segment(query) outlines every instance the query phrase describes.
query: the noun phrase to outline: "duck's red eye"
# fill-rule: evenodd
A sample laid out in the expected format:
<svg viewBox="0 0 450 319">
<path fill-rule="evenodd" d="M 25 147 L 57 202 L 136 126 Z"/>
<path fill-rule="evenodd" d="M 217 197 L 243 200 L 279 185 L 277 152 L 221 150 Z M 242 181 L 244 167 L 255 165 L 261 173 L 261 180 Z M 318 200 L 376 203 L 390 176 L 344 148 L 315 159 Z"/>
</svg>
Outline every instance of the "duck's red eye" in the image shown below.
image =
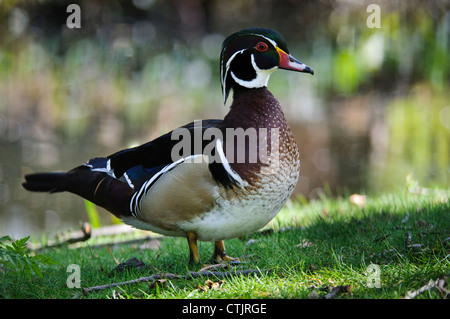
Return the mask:
<svg viewBox="0 0 450 319">
<path fill-rule="evenodd" d="M 268 49 L 268 45 L 264 42 L 260 42 L 258 43 L 257 43 L 255 48 L 259 51 L 262 52 L 266 51 Z"/>
</svg>

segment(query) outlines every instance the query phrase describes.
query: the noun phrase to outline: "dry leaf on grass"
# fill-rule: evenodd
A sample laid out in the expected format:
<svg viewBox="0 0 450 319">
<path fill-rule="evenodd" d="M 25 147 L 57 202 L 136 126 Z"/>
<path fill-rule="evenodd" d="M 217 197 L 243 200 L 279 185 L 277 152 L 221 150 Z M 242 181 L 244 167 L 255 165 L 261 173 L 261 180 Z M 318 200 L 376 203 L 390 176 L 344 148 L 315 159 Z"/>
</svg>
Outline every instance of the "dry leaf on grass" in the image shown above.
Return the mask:
<svg viewBox="0 0 450 319">
<path fill-rule="evenodd" d="M 204 286 L 200 285 L 198 287 L 199 290 L 203 292 L 207 292 L 209 290 L 219 290 L 221 287 L 225 282 L 224 280 L 221 280 L 217 282 L 213 282 L 213 281 L 209 279 L 205 281 Z"/>
<path fill-rule="evenodd" d="M 349 201 L 353 204 L 359 207 L 361 207 L 365 206 L 366 202 L 366 196 L 364 195 L 357 194 L 353 194 L 349 197 Z"/>
<path fill-rule="evenodd" d="M 417 248 L 422 248 L 423 245 L 418 243 L 412 243 L 412 236 L 410 232 L 407 232 L 405 236 L 405 248 L 411 249 L 412 248 L 419 249 Z"/>
<path fill-rule="evenodd" d="M 305 239 L 303 239 L 301 243 L 296 245 L 296 247 L 300 248 L 301 249 L 309 247 L 314 247 L 315 245 L 315 244 Z"/>
</svg>

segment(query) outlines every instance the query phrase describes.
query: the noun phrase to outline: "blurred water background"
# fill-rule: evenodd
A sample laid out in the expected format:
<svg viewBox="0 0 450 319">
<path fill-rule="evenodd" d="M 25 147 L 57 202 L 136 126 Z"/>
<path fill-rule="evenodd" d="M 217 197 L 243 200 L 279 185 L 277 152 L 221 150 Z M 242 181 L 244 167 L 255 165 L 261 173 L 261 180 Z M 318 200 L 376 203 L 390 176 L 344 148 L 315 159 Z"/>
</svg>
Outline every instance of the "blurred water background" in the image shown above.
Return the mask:
<svg viewBox="0 0 450 319">
<path fill-rule="evenodd" d="M 450 64 L 449 53 L 450 23 L 449 0 L 418 1 L 334 1 L 266 0 L 262 1 L 178 0 L 91 0 L 81 1 L 31 0 L 0 0 L 0 234 L 17 237 L 46 232 L 50 234 L 78 225 L 78 221 L 89 219 L 83 199 L 70 194 L 41 194 L 26 192 L 21 186 L 24 174 L 39 171 L 68 170 L 92 157 L 108 155 L 118 150 L 143 143 L 183 124 L 201 118 L 221 118 L 227 113 L 228 105 L 223 105 L 219 77 L 220 46 L 225 37 L 242 28 L 260 26 L 275 29 L 284 36 L 293 55 L 314 69 L 314 76 L 280 70 L 272 75 L 269 87 L 282 105 L 301 149 L 302 172 L 294 197 L 316 198 L 322 190 L 334 195 L 345 192 L 376 193 L 397 190 L 404 186 L 406 175 L 413 174 L 415 180 L 428 187 L 448 187 L 450 179 Z M 74 2 L 81 8 L 81 28 L 68 28 L 66 22 L 71 13 L 66 8 Z M 367 22 L 376 21 L 368 7 L 372 3 L 380 7 L 379 28 Z M 99 208 L 100 221 L 103 225 L 112 223 L 111 215 Z"/>
</svg>

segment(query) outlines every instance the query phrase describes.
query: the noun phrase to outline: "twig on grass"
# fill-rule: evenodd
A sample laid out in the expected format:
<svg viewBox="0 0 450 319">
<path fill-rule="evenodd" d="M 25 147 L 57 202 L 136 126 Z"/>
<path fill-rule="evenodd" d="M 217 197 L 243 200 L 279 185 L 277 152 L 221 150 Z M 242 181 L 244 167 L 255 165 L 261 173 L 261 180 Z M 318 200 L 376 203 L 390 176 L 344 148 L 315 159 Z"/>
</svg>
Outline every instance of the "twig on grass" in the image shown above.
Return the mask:
<svg viewBox="0 0 450 319">
<path fill-rule="evenodd" d="M 428 283 L 417 290 L 412 292 L 408 291 L 404 299 L 412 299 L 426 291 L 435 288 L 440 292 L 443 297 L 443 298 L 447 298 L 449 296 L 450 292 L 450 291 L 445 288 L 444 289 L 445 279 L 438 278 L 436 281 L 430 280 Z"/>
<path fill-rule="evenodd" d="M 64 241 L 52 244 L 45 245 L 41 247 L 35 248 L 31 248 L 32 250 L 36 252 L 44 249 L 51 248 L 55 248 L 60 247 L 64 245 L 77 243 L 78 242 L 82 242 L 86 241 L 91 238 L 92 234 L 92 228 L 90 224 L 86 222 L 85 222 L 81 224 L 81 234 L 80 231 L 76 232 L 72 236 L 65 240 Z"/>
<path fill-rule="evenodd" d="M 122 225 L 105 226 L 94 230 L 89 223 L 85 222 L 81 225 L 81 230 L 71 232 L 68 239 L 64 239 L 58 242 L 45 245 L 29 245 L 31 250 L 35 252 L 50 248 L 57 248 L 63 246 L 84 242 L 90 239 L 90 238 L 106 236 L 112 236 L 129 233 L 137 230 L 130 230 L 124 227 L 117 227 Z M 90 244 L 90 248 L 93 249 L 103 248 L 107 245 L 111 247 L 122 245 L 130 245 L 144 243 L 151 243 L 152 247 L 150 249 L 154 250 L 158 249 L 153 247 L 159 247 L 161 238 L 152 235 L 143 237 L 119 241 L 113 241 L 106 243 Z M 80 248 L 76 246 L 70 248 Z M 62 236 L 66 237 L 67 235 Z"/>
<path fill-rule="evenodd" d="M 221 268 L 224 269 L 228 268 L 230 266 L 227 263 L 223 262 L 222 263 L 210 265 L 204 267 L 199 270 L 200 272 L 203 271 L 210 271 L 212 269 L 216 270 Z"/>
<path fill-rule="evenodd" d="M 91 292 L 96 291 L 107 289 L 119 286 L 130 285 L 143 282 L 152 282 L 156 280 L 163 279 L 185 279 L 187 280 L 200 277 L 206 277 L 229 278 L 241 275 L 245 276 L 255 274 L 270 274 L 274 269 L 268 269 L 256 270 L 248 269 L 250 270 L 239 271 L 217 272 L 209 271 L 189 272 L 185 275 L 178 275 L 170 273 L 159 273 L 151 276 L 145 277 L 141 277 L 133 280 L 122 282 L 114 283 L 91 287 L 83 288 L 83 293 L 86 294 Z"/>
</svg>

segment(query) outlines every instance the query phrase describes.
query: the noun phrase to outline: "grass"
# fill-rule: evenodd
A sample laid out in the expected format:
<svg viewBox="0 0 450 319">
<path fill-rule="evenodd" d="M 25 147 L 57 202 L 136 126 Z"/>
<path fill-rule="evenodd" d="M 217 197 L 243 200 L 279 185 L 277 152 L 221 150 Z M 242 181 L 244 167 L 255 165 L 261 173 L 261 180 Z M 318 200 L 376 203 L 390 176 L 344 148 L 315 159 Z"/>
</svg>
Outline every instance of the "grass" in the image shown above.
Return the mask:
<svg viewBox="0 0 450 319">
<path fill-rule="evenodd" d="M 319 200 L 309 202 L 302 200 L 289 202 L 276 218 L 262 231 L 243 239 L 235 239 L 225 242 L 230 256 L 245 257 L 246 263 L 220 271 L 255 269 L 273 269 L 272 273 L 247 276 L 237 276 L 230 278 L 215 278 L 173 279 L 157 284 L 146 282 L 83 294 L 80 288 L 68 288 L 67 281 L 72 272 L 67 272 L 68 265 L 75 264 L 80 267 L 81 288 L 125 281 L 162 272 L 184 275 L 189 271 L 197 271 L 205 265 L 189 266 L 187 244 L 184 238 L 157 238 L 158 247 L 146 250 L 137 244 L 123 245 L 109 245 L 112 253 L 121 263 L 135 256 L 151 266 L 146 270 L 129 269 L 123 272 L 111 272 L 116 266 L 114 259 L 103 244 L 97 245 L 101 239 L 93 238 L 76 248 L 65 246 L 44 250 L 39 253 L 56 260 L 60 265 L 52 264 L 42 269 L 42 277 L 34 276 L 30 278 L 18 272 L 4 268 L 0 273 L 0 298 L 44 299 L 91 298 L 187 299 L 272 298 L 320 298 L 331 292 L 333 287 L 349 285 L 350 290 L 337 294 L 334 298 L 371 299 L 394 299 L 401 298 L 425 285 L 431 280 L 448 277 L 450 273 L 449 253 L 450 249 L 450 190 L 424 190 L 417 187 L 418 191 L 406 191 L 395 194 L 363 197 L 364 202 L 358 202 L 347 196 L 336 198 L 324 197 Z M 430 289 L 415 298 L 438 299 L 445 297 L 439 289 Z M 213 249 L 212 243 L 199 243 L 201 259 L 206 262 Z M 379 270 L 379 288 L 374 287 L 376 273 L 366 273 L 370 264 Z M 208 286 L 208 279 L 218 284 Z"/>
</svg>

